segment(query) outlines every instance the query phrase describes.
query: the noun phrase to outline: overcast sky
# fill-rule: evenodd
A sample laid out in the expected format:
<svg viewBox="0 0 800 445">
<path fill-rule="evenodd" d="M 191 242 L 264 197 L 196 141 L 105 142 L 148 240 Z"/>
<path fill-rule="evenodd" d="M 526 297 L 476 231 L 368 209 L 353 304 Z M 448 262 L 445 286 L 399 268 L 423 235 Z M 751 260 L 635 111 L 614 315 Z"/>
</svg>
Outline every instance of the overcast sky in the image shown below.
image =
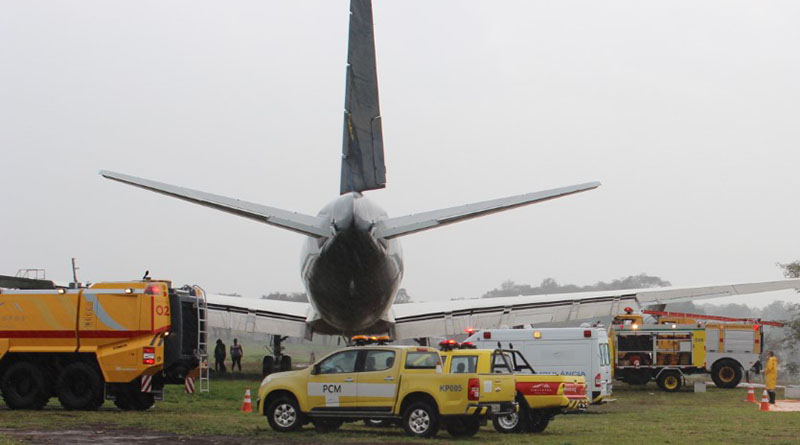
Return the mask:
<svg viewBox="0 0 800 445">
<path fill-rule="evenodd" d="M 507 280 L 535 284 L 550 276 L 563 283 L 587 284 L 647 272 L 682 286 L 781 279 L 777 263 L 800 259 L 797 191 L 800 186 L 800 3 L 793 1 L 608 1 L 374 0 L 374 14 L 388 187 L 368 194 L 393 216 L 595 180 L 604 186 L 590 192 L 405 237 L 406 287 L 416 301 L 477 296 Z M 49 278 L 69 278 L 69 257 L 77 257 L 82 280 L 138 279 L 146 269 L 177 284 L 196 283 L 213 292 L 235 292 L 254 297 L 270 291 L 301 291 L 298 263 L 300 235 L 102 179 L 96 172 L 107 169 L 311 214 L 338 195 L 349 1 L 0 1 L 0 273 L 12 274 L 22 267 L 46 267 Z M 792 292 L 734 300 L 760 306 L 774 297 L 799 300 Z"/>
</svg>

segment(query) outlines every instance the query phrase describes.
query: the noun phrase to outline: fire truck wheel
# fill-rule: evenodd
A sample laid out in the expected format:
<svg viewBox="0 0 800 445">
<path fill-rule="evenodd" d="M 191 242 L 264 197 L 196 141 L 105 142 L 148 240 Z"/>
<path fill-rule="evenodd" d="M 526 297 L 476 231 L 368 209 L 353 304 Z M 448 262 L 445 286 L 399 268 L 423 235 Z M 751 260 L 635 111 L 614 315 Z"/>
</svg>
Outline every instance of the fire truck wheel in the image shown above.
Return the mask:
<svg viewBox="0 0 800 445">
<path fill-rule="evenodd" d="M 549 425 L 550 417 L 547 413 L 539 410 L 531 410 L 530 412 L 528 428 L 527 429 L 528 432 L 537 433 L 543 432 L 547 427 Z"/>
<path fill-rule="evenodd" d="M 291 358 L 290 356 L 286 355 L 282 355 L 280 360 L 280 364 L 279 368 L 281 372 L 288 371 L 290 371 L 292 367 Z"/>
<path fill-rule="evenodd" d="M 473 416 L 465 416 L 461 417 L 458 417 L 447 419 L 446 428 L 449 434 L 454 437 L 471 437 L 477 434 L 480 428 L 480 419 Z"/>
<path fill-rule="evenodd" d="M 118 391 L 114 402 L 116 406 L 122 410 L 128 410 L 143 411 L 148 409 L 154 405 L 155 400 L 153 394 L 141 392 L 138 383 L 129 383 L 120 387 Z"/>
<path fill-rule="evenodd" d="M 419 401 L 410 404 L 403 414 L 403 428 L 407 434 L 416 437 L 426 438 L 435 436 L 439 428 L 439 416 L 437 410 L 428 403 L 423 401 Z"/>
<path fill-rule="evenodd" d="M 271 356 L 264 356 L 262 362 L 262 377 L 265 377 L 275 372 L 275 359 Z"/>
<path fill-rule="evenodd" d="M 289 432 L 299 430 L 303 425 L 305 421 L 305 417 L 300 410 L 296 401 L 290 397 L 282 396 L 271 401 L 267 409 L 266 414 L 267 420 L 272 429 L 279 432 Z"/>
<path fill-rule="evenodd" d="M 30 363 L 25 361 L 21 361 L 10 366 L 3 375 L 0 385 L 0 391 L 7 406 L 12 409 L 30 409 L 39 410 L 46 404 L 49 398 L 45 383 L 44 378 L 39 368 Z"/>
<path fill-rule="evenodd" d="M 740 383 L 742 376 L 742 370 L 738 363 L 733 360 L 727 359 L 723 359 L 713 365 L 711 375 L 716 386 L 720 388 L 735 388 Z"/>
<path fill-rule="evenodd" d="M 103 402 L 103 381 L 101 376 L 97 370 L 92 366 L 86 363 L 80 362 L 75 362 L 65 367 L 61 372 L 58 378 L 57 389 L 58 398 L 64 408 L 70 410 L 96 410 Z"/>
<path fill-rule="evenodd" d="M 680 390 L 681 386 L 681 375 L 676 371 L 664 371 L 658 376 L 657 383 L 660 389 L 667 392 L 676 392 Z"/>
</svg>

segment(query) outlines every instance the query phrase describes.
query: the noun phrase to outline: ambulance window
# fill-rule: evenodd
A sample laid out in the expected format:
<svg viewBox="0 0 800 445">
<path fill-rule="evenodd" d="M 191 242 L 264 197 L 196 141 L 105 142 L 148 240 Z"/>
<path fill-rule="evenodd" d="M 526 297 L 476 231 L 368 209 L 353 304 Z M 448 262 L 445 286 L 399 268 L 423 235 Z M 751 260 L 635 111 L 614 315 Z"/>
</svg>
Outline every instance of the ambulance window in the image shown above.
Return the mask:
<svg viewBox="0 0 800 445">
<path fill-rule="evenodd" d="M 351 373 L 355 371 L 356 360 L 359 351 L 355 350 L 348 350 L 335 354 L 319 363 L 319 374 L 325 374 Z"/>
<path fill-rule="evenodd" d="M 392 368 L 395 360 L 395 352 L 388 350 L 366 350 L 366 355 L 363 372 L 380 371 Z"/>
<path fill-rule="evenodd" d="M 475 373 L 477 365 L 477 356 L 452 356 L 451 358 L 450 373 Z"/>
<path fill-rule="evenodd" d="M 406 369 L 435 369 L 440 362 L 439 354 L 436 352 L 428 352 L 410 351 L 407 355 L 405 366 Z"/>
</svg>

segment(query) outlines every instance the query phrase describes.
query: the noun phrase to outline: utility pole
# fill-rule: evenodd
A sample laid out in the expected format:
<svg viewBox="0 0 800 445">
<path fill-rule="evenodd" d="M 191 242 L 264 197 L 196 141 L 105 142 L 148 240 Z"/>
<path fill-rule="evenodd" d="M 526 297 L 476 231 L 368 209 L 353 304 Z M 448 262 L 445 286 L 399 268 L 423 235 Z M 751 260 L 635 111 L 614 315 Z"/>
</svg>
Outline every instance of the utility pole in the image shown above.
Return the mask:
<svg viewBox="0 0 800 445">
<path fill-rule="evenodd" d="M 77 270 L 80 268 L 76 266 L 76 259 L 73 257 L 71 260 L 72 265 L 73 281 L 77 287 L 78 280 L 77 277 Z"/>
</svg>

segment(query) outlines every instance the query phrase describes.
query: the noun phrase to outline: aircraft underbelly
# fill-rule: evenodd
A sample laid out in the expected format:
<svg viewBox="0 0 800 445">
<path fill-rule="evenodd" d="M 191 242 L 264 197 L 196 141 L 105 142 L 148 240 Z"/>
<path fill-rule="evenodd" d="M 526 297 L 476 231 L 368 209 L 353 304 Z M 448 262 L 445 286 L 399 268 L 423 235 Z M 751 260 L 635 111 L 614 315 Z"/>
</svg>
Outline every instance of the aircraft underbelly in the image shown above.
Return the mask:
<svg viewBox="0 0 800 445">
<path fill-rule="evenodd" d="M 317 311 L 325 322 L 335 328 L 348 333 L 358 333 L 370 331 L 390 307 L 402 277 L 402 260 L 400 256 L 387 253 L 387 249 L 366 232 L 352 229 L 341 232 L 327 242 L 320 250 L 313 264 L 306 272 L 305 280 L 309 294 Z"/>
</svg>

